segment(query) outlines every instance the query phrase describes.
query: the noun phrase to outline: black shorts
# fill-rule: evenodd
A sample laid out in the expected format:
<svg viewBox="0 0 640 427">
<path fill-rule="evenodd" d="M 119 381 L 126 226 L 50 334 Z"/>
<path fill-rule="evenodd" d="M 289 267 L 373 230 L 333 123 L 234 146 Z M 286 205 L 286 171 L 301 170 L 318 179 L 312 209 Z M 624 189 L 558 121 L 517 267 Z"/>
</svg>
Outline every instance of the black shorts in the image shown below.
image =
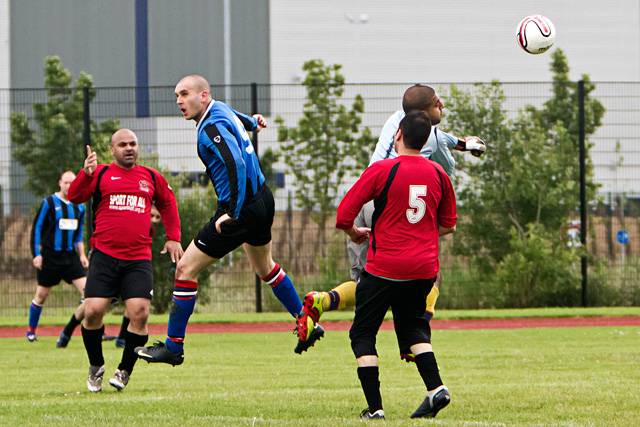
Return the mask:
<svg viewBox="0 0 640 427">
<path fill-rule="evenodd" d="M 43 254 L 43 263 L 42 268 L 36 272 L 38 286 L 51 287 L 59 284 L 62 279 L 70 284 L 75 280 L 86 276 L 86 273 L 80 262 L 77 252 L 73 251 L 71 252 L 64 252 L 48 254 Z"/>
<path fill-rule="evenodd" d="M 422 343 L 430 343 L 430 326 L 425 317 L 426 297 L 434 284 L 435 278 L 397 282 L 371 275 L 364 270 L 356 289 L 356 304 L 354 320 L 349 333 L 353 352 L 357 358 L 366 355 L 377 355 L 375 346 L 377 333 L 388 309 L 392 308 L 394 326 L 400 350 L 403 351 L 415 344 Z"/>
<path fill-rule="evenodd" d="M 271 240 L 271 227 L 273 223 L 275 208 L 273 195 L 266 185 L 247 203 L 242 208 L 238 219 L 228 221 L 222 224 L 220 233 L 216 232 L 215 221 L 227 211 L 219 208 L 211 219 L 199 232 L 194 240 L 196 247 L 209 256 L 218 259 L 223 257 L 245 242 L 253 246 L 262 246 L 268 244 Z"/>
<path fill-rule="evenodd" d="M 141 298 L 152 299 L 153 289 L 153 274 L 150 260 L 121 260 L 110 256 L 97 250 L 92 251 L 88 275 L 85 290 L 85 298 L 107 298 L 120 297 L 124 300 L 132 298 Z"/>
</svg>

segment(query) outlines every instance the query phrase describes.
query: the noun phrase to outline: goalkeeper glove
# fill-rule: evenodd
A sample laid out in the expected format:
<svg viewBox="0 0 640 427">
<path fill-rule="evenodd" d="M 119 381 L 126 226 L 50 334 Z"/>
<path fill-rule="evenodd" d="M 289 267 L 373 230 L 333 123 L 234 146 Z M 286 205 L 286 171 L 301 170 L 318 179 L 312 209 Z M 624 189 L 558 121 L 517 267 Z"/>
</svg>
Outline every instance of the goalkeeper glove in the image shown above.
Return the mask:
<svg viewBox="0 0 640 427">
<path fill-rule="evenodd" d="M 478 157 L 485 153 L 486 149 L 486 145 L 484 141 L 478 137 L 474 136 L 469 136 L 464 138 L 458 139 L 458 143 L 456 149 L 463 151 L 470 151 L 473 156 Z"/>
</svg>

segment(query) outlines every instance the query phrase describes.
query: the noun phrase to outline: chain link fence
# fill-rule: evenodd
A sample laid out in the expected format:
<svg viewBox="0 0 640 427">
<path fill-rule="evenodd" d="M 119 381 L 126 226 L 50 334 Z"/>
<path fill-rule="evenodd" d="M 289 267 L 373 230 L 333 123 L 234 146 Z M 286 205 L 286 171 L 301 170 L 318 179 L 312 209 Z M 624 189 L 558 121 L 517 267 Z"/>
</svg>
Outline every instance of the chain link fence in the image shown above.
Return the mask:
<svg viewBox="0 0 640 427">
<path fill-rule="evenodd" d="M 590 276 L 597 278 L 589 285 L 595 287 L 602 279 L 628 290 L 628 296 L 610 301 L 614 304 L 639 304 L 640 295 L 640 83 L 595 82 L 596 90 L 590 95 L 599 100 L 606 108 L 603 124 L 590 139 L 595 181 L 599 184 L 598 203 L 589 207 L 589 230 Z M 12 156 L 10 116 L 14 112 L 24 112 L 31 121 L 36 114 L 33 105 L 47 101 L 47 91 L 39 89 L 29 90 L 0 90 L 0 300 L 0 316 L 25 316 L 36 285 L 30 246 L 31 225 L 42 195 L 36 196 L 25 189 L 26 172 Z M 196 151 L 194 124 L 179 117 L 172 86 L 144 88 L 95 88 L 96 95 L 90 104 L 89 116 L 95 123 L 117 118 L 120 126 L 130 128 L 138 134 L 142 161 L 153 159 L 161 170 L 171 175 L 187 176 L 190 181 L 209 185 Z M 292 276 L 300 293 L 313 289 L 328 289 L 349 278 L 350 264 L 346 254 L 345 235 L 333 229 L 333 218 L 329 219 L 323 237 L 311 214 L 299 208 L 294 197 L 294 188 L 283 162 L 273 163 L 274 173 L 270 186 L 276 198 L 276 216 L 273 228 L 273 256 Z M 280 310 L 267 287 L 259 289 L 246 257 L 234 253 L 211 268 L 210 287 L 204 291 L 198 310 L 210 312 Z M 306 99 L 306 88 L 300 85 L 255 85 L 213 86 L 214 97 L 230 104 L 238 110 L 249 113 L 256 109 L 272 123 L 276 116 L 282 117 L 288 127 L 298 125 Z M 445 307 L 490 307 L 493 303 L 485 297 L 481 283 L 470 283 L 465 272 L 468 260 L 452 254 L 451 243 L 448 239 L 442 246 L 441 263 L 445 279 L 439 304 Z M 342 102 L 349 106 L 358 94 L 364 98 L 365 111 L 362 125 L 377 135 L 389 115 L 400 108 L 402 94 L 409 84 L 347 84 Z M 552 83 L 503 83 L 506 113 L 513 116 L 527 104 L 539 106 L 551 96 Z M 79 298 L 72 286 L 60 285 L 51 293 L 45 310 L 69 311 Z M 277 128 L 272 126 L 261 131 L 257 143 L 259 153 L 278 149 Z M 451 83 L 435 84 L 446 104 Z M 457 84 L 458 89 L 474 91 L 473 84 Z M 568 224 L 569 233 L 576 233 L 580 223 Z M 168 274 L 155 280 L 170 283 L 171 279 Z M 77 151 L 84 152 L 84 144 L 78 144 Z M 353 178 L 344 184 L 344 190 L 353 182 Z M 454 239 L 465 239 L 461 234 Z"/>
</svg>

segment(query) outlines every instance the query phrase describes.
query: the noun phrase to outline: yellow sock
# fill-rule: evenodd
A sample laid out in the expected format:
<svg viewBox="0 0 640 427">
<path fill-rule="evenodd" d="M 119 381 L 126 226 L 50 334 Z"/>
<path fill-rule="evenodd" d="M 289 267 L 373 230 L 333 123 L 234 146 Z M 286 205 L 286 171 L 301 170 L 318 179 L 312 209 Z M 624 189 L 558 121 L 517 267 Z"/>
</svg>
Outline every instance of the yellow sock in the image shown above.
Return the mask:
<svg viewBox="0 0 640 427">
<path fill-rule="evenodd" d="M 435 313 L 435 305 L 439 295 L 439 287 L 434 284 L 426 299 L 426 311 L 427 311 L 433 314 Z"/>
<path fill-rule="evenodd" d="M 355 295 L 356 283 L 353 281 L 347 281 L 337 286 L 329 292 L 323 292 L 322 304 L 324 311 L 339 310 L 355 305 Z"/>
</svg>

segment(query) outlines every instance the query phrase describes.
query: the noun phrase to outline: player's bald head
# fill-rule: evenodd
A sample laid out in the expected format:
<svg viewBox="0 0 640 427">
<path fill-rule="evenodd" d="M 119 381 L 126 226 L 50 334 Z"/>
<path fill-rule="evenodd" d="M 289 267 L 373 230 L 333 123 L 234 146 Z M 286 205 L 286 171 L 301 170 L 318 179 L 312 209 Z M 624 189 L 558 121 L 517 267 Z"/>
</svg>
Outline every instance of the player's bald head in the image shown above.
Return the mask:
<svg viewBox="0 0 640 427">
<path fill-rule="evenodd" d="M 76 176 L 74 172 L 70 170 L 68 170 L 63 172 L 62 172 L 59 179 L 60 180 L 70 179 L 71 180 L 75 179 L 75 175 Z"/>
<path fill-rule="evenodd" d="M 209 83 L 203 76 L 196 74 L 191 74 L 184 77 L 178 82 L 177 86 L 184 85 L 197 92 L 201 92 L 206 91 L 209 93 L 211 92 Z"/>
<path fill-rule="evenodd" d="M 425 111 L 432 105 L 435 94 L 435 90 L 429 86 L 417 84 L 408 88 L 403 95 L 402 106 L 405 113 L 415 110 Z"/>
<path fill-rule="evenodd" d="M 136 141 L 137 143 L 137 137 L 135 133 L 131 130 L 126 128 L 120 128 L 122 129 L 118 129 L 112 136 L 111 139 L 111 143 L 112 145 L 121 141 Z"/>
</svg>

